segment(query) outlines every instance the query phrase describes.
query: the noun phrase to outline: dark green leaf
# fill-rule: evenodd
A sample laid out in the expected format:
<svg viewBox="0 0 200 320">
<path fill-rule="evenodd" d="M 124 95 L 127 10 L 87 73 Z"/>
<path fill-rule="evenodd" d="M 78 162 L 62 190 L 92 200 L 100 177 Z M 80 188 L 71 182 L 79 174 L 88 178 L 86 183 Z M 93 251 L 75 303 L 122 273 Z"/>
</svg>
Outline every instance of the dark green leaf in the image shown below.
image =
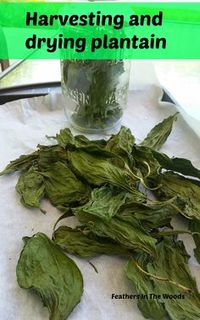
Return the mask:
<svg viewBox="0 0 200 320">
<path fill-rule="evenodd" d="M 131 222 L 132 217 L 138 220 L 145 229 L 152 229 L 170 225 L 171 219 L 171 218 L 175 216 L 178 212 L 176 208 L 177 204 L 176 198 L 170 200 L 161 202 L 154 202 L 147 204 L 140 203 L 132 201 L 127 201 L 127 203 L 121 207 L 120 211 L 118 214 L 121 218 L 125 219 L 128 223 L 129 220 Z"/>
<path fill-rule="evenodd" d="M 183 175 L 196 177 L 200 179 L 200 170 L 194 167 L 191 162 L 190 160 L 182 158 L 169 158 L 166 154 L 157 152 L 153 150 L 152 149 L 152 153 L 159 163 L 161 167 L 167 170 L 172 170 L 179 173 L 183 174 Z"/>
<path fill-rule="evenodd" d="M 126 273 L 130 280 L 132 280 L 138 293 L 146 294 L 150 299 L 150 294 L 157 294 L 157 300 L 152 302 L 147 299 L 140 302 L 139 306 L 144 316 L 152 319 L 159 320 L 163 319 L 167 312 L 170 319 L 175 320 L 186 319 L 191 320 L 195 320 L 199 319 L 200 311 L 200 298 L 195 281 L 192 277 L 187 264 L 188 260 L 188 256 L 182 242 L 175 242 L 167 238 L 157 244 L 157 253 L 158 259 L 151 260 L 141 255 L 136 259 L 131 259 L 126 267 Z M 179 298 L 172 298 L 170 299 L 168 295 L 179 296 Z M 166 311 L 163 313 L 163 306 Z"/>
<path fill-rule="evenodd" d="M 24 206 L 38 208 L 40 207 L 40 202 L 43 197 L 45 193 L 45 189 L 44 180 L 42 176 L 33 165 L 27 172 L 26 172 L 21 175 L 18 180 L 16 187 L 17 192 L 21 195 L 21 201 Z"/>
<path fill-rule="evenodd" d="M 38 233 L 31 238 L 26 238 L 25 245 L 18 262 L 16 271 L 17 275 L 17 280 L 20 287 L 33 290 L 38 294 L 49 311 L 51 320 L 65 320 L 75 307 L 80 301 L 83 290 L 83 281 L 82 276 L 78 268 L 74 262 L 64 254 L 62 250 L 55 244 L 49 240 L 47 236 L 41 233 Z"/>
<path fill-rule="evenodd" d="M 155 239 L 148 235 L 146 231 L 142 227 L 136 219 L 132 219 L 132 223 L 131 224 L 124 221 L 118 217 L 114 217 L 108 221 L 88 213 L 84 209 L 84 205 L 82 208 L 78 208 L 74 210 L 74 215 L 78 218 L 79 222 L 88 227 L 90 231 L 94 233 L 98 236 L 112 239 L 112 240 L 128 249 L 133 250 L 146 252 L 154 256 L 155 250 Z"/>
<path fill-rule="evenodd" d="M 157 183 L 161 184 L 161 187 L 154 192 L 159 196 L 161 200 L 170 199 L 170 198 L 178 196 L 180 200 L 180 212 L 190 219 L 193 218 L 200 220 L 200 201 L 199 203 L 200 195 L 200 184 L 197 180 L 188 179 L 180 175 L 171 172 L 167 172 L 160 175 L 156 182 Z"/>
<path fill-rule="evenodd" d="M 131 165 L 132 163 L 133 165 L 133 160 L 131 155 L 133 146 L 135 141 L 135 139 L 130 130 L 131 129 L 125 128 L 127 127 L 122 126 L 120 130 L 117 134 L 111 136 L 111 137 L 108 141 L 106 147 L 106 149 L 118 155 L 124 159 L 124 161 Z"/>
<path fill-rule="evenodd" d="M 79 180 L 77 178 L 67 165 L 61 162 L 56 162 L 51 165 L 47 171 L 42 172 L 44 179 L 46 194 L 52 204 L 56 206 L 67 206 L 70 204 L 84 203 L 88 198 L 90 192 L 90 188 L 84 184 Z"/>
<path fill-rule="evenodd" d="M 83 257 L 92 257 L 103 254 L 112 255 L 126 255 L 130 254 L 127 249 L 115 243 L 113 243 L 107 239 L 94 236 L 91 232 L 87 234 L 83 230 L 76 228 L 77 229 L 72 229 L 66 226 L 61 226 L 55 231 L 53 235 L 53 239 L 62 249 L 68 253 L 77 255 Z"/>
<path fill-rule="evenodd" d="M 152 152 L 153 151 L 149 148 L 148 147 L 135 145 L 133 148 L 132 153 L 133 158 L 135 162 L 135 167 L 137 167 L 142 173 L 144 177 L 150 177 L 159 174 L 160 169 L 160 165 L 156 158 Z"/>
<path fill-rule="evenodd" d="M 127 190 L 131 192 L 132 189 L 135 184 L 137 179 L 133 177 L 130 177 L 130 172 L 129 172 L 118 167 L 103 158 L 92 155 L 82 150 L 78 150 L 69 153 L 69 159 L 73 169 L 77 175 L 84 179 L 89 183 L 93 185 L 99 186 L 103 184 L 108 183 L 112 184 L 122 189 Z"/>
<path fill-rule="evenodd" d="M 86 137 L 82 135 L 73 136 L 70 129 L 69 128 L 65 128 L 60 130 L 59 134 L 55 134 L 57 135 L 54 137 L 50 137 L 56 139 L 59 145 L 64 148 L 71 148 L 73 147 L 78 148 L 82 148 L 91 146 L 95 146 L 100 148 L 104 148 L 106 144 L 106 141 L 102 139 L 103 140 L 90 140 Z"/>
<path fill-rule="evenodd" d="M 148 134 L 141 144 L 143 146 L 149 147 L 156 150 L 159 150 L 165 142 L 170 134 L 172 129 L 173 123 L 177 118 L 177 113 L 172 116 L 170 116 L 155 126 Z"/>
<path fill-rule="evenodd" d="M 149 261 L 149 256 L 144 254 L 138 254 L 136 261 L 131 258 L 127 264 L 125 268 L 125 272 L 127 276 L 132 282 L 136 291 L 140 298 L 138 302 L 138 307 L 142 313 L 145 318 L 157 320 L 164 320 L 167 315 L 166 311 L 162 302 L 159 301 L 159 299 L 150 299 L 150 294 L 158 294 L 154 287 L 154 284 L 150 277 L 141 271 L 141 267 L 144 271 L 146 268 L 146 266 Z M 140 265 L 140 268 L 136 267 Z"/>
<path fill-rule="evenodd" d="M 51 165 L 54 163 L 59 161 L 64 163 L 68 160 L 68 156 L 67 151 L 63 148 L 57 145 L 49 146 L 44 146 L 40 145 L 39 148 L 38 166 L 41 171 L 48 170 L 50 165 Z"/>
</svg>

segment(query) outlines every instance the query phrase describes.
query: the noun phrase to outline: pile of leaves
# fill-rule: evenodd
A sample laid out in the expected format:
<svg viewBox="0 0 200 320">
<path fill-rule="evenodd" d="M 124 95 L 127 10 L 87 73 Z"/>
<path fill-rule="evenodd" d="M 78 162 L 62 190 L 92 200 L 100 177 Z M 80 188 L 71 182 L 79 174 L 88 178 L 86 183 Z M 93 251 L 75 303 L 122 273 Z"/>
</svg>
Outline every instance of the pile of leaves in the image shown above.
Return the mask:
<svg viewBox="0 0 200 320">
<path fill-rule="evenodd" d="M 65 320 L 80 300 L 83 290 L 83 281 L 81 273 L 76 265 L 66 254 L 71 254 L 82 258 L 93 257 L 103 254 L 124 256 L 126 261 L 125 272 L 133 285 L 133 290 L 140 295 L 160 295 L 160 299 L 138 299 L 138 306 L 145 318 L 158 320 L 165 319 L 179 320 L 183 319 L 192 320 L 200 318 L 200 297 L 195 280 L 191 275 L 188 265 L 189 256 L 182 241 L 178 240 L 179 233 L 189 233 L 194 240 L 196 245 L 194 252 L 196 259 L 200 263 L 200 189 L 200 172 L 189 160 L 181 158 L 170 158 L 165 154 L 158 151 L 167 139 L 172 129 L 173 122 L 178 118 L 176 114 L 165 119 L 153 128 L 141 144 L 136 144 L 134 136 L 128 128 L 122 126 L 118 133 L 111 136 L 109 140 L 90 140 L 82 135 L 73 136 L 69 129 L 63 129 L 53 138 L 57 143 L 46 146 L 41 145 L 31 154 L 21 156 L 9 164 L 1 174 L 9 174 L 15 171 L 20 171 L 20 175 L 16 188 L 21 197 L 22 204 L 31 208 L 40 208 L 42 198 L 48 198 L 52 205 L 63 212 L 59 220 L 74 215 L 79 223 L 75 229 L 65 225 L 59 227 L 55 226 L 51 241 L 44 233 L 38 233 L 31 237 L 24 237 L 25 244 L 17 264 L 17 279 L 20 287 L 33 289 L 40 297 L 49 310 L 51 320 Z M 178 216 L 188 222 L 188 230 L 177 230 L 172 227 L 171 219 Z M 175 299 L 180 293 L 185 299 Z M 171 299 L 166 299 L 163 295 L 169 295 Z"/>
</svg>

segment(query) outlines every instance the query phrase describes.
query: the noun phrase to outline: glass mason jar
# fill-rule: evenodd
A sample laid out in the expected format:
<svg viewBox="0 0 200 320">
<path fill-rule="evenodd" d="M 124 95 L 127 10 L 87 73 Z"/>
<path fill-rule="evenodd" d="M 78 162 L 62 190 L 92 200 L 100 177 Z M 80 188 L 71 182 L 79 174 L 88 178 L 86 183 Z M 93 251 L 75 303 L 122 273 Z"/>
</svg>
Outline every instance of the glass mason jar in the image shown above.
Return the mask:
<svg viewBox="0 0 200 320">
<path fill-rule="evenodd" d="M 61 60 L 61 67 L 62 88 L 65 98 L 65 112 L 72 126 L 81 131 L 93 133 L 96 133 L 112 129 L 119 124 L 123 114 L 123 109 L 126 107 L 129 82 L 130 66 L 130 60 Z"/>
</svg>

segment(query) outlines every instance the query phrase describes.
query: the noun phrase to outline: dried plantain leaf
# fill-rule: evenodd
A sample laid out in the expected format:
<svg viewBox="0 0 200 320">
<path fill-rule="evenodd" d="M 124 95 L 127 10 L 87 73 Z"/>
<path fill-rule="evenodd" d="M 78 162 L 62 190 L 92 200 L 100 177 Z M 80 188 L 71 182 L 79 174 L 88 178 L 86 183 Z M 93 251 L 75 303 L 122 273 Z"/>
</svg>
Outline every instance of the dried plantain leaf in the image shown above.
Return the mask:
<svg viewBox="0 0 200 320">
<path fill-rule="evenodd" d="M 79 204 L 83 203 L 87 201 L 90 193 L 90 188 L 79 180 L 70 169 L 67 165 L 63 163 L 58 161 L 49 166 L 48 170 L 44 171 L 41 173 L 44 178 L 44 183 L 45 187 L 46 195 L 52 204 L 57 207 L 66 207 L 70 204 Z"/>
<path fill-rule="evenodd" d="M 90 201 L 86 204 L 84 206 L 84 211 L 88 213 L 109 221 L 114 215 L 116 215 L 121 206 L 123 205 L 128 197 L 128 194 L 124 191 L 119 190 L 119 189 L 109 185 L 105 185 L 107 186 L 103 186 L 100 188 L 96 188 L 92 190 Z"/>
<path fill-rule="evenodd" d="M 63 253 L 64 252 L 43 233 L 38 233 L 31 238 L 25 237 L 25 245 L 21 253 L 16 270 L 18 284 L 22 288 L 35 290 L 34 291 L 39 295 L 42 300 L 44 305 L 48 308 L 50 316 L 49 317 L 50 320 L 66 320 L 68 316 L 80 301 L 83 291 L 83 281 L 81 273 L 75 263 Z"/>
<path fill-rule="evenodd" d="M 200 311 L 200 295 L 197 289 L 196 283 L 192 276 L 188 267 L 188 256 L 182 242 L 178 241 L 176 242 L 170 238 L 166 238 L 158 243 L 156 248 L 158 259 L 151 260 L 147 257 L 140 255 L 135 259 L 131 259 L 128 263 L 125 270 L 128 277 L 133 283 L 138 293 L 146 294 L 149 299 L 145 299 L 139 302 L 138 306 L 145 317 L 157 320 L 165 319 L 166 314 L 168 315 L 169 319 L 176 320 L 184 319 L 193 320 L 199 319 Z M 151 294 L 155 294 L 157 298 L 153 302 L 149 301 Z"/>
<path fill-rule="evenodd" d="M 97 156 L 93 154 L 86 152 L 82 150 L 77 150 L 69 153 L 69 158 L 72 168 L 76 174 L 83 179 L 85 179 L 88 183 L 93 185 L 100 186 L 106 183 L 109 183 L 116 186 L 120 188 L 131 192 L 138 178 L 131 176 L 130 172 L 115 165 L 110 162 L 99 155 Z"/>
<path fill-rule="evenodd" d="M 44 181 L 43 177 L 33 165 L 29 170 L 21 175 L 18 180 L 16 187 L 17 192 L 21 195 L 21 201 L 24 206 L 28 207 L 39 208 L 41 199 L 44 197 L 45 192 L 45 188 Z"/>
<path fill-rule="evenodd" d="M 175 113 L 174 115 L 170 116 L 159 123 L 149 132 L 147 136 L 142 142 L 140 145 L 143 146 L 151 148 L 157 150 L 159 150 L 165 142 L 170 134 L 172 129 L 173 123 L 177 118 L 177 114 L 179 113 Z"/>
<path fill-rule="evenodd" d="M 143 175 L 143 176 L 148 178 L 149 177 L 153 176 L 158 175 L 161 167 L 159 163 L 153 153 L 152 151 L 153 150 L 148 147 L 136 145 L 135 144 L 132 150 L 132 155 L 135 162 L 135 167 L 139 169 Z"/>
<path fill-rule="evenodd" d="M 18 158 L 17 159 L 10 162 L 3 171 L 0 172 L 0 176 L 5 174 L 9 174 L 14 172 L 17 171 L 25 171 L 29 169 L 37 160 L 38 156 L 38 151 L 36 151 L 31 154 L 26 155 L 22 155 Z"/>
<path fill-rule="evenodd" d="M 118 244 L 113 242 L 106 238 L 101 238 L 96 236 L 90 232 L 85 232 L 79 228 L 73 229 L 69 227 L 65 226 L 61 226 L 55 231 L 53 235 L 53 239 L 57 245 L 59 245 L 62 249 L 68 253 L 77 255 L 81 257 L 92 257 L 97 256 L 102 254 L 113 255 L 129 255 L 130 253 L 127 249 L 122 246 Z"/>
<path fill-rule="evenodd" d="M 38 154 L 39 152 L 38 161 L 38 166 L 40 170 L 41 171 L 48 170 L 50 165 L 51 166 L 54 163 L 59 161 L 65 163 L 67 162 L 68 158 L 68 154 L 66 150 L 58 145 L 47 146 L 39 145 L 39 149 Z"/>
<path fill-rule="evenodd" d="M 165 172 L 159 176 L 156 180 L 156 184 L 158 183 L 162 186 L 155 191 L 154 191 L 161 200 L 165 200 L 174 197 L 178 196 L 180 201 L 180 212 L 186 217 L 190 219 L 195 219 L 200 220 L 200 205 L 199 201 L 200 197 L 200 184 L 198 181 L 186 178 L 180 175 L 176 174 L 172 172 Z"/>
<path fill-rule="evenodd" d="M 191 161 L 187 159 L 181 158 L 169 158 L 166 154 L 157 152 L 158 151 L 152 150 L 152 153 L 159 163 L 161 167 L 167 170 L 171 170 L 182 174 L 188 176 L 192 176 L 200 179 L 200 170 L 194 167 Z"/>
<path fill-rule="evenodd" d="M 71 147 L 80 148 L 88 147 L 91 146 L 95 146 L 100 148 L 104 148 L 106 145 L 106 141 L 102 139 L 98 140 L 90 140 L 86 137 L 83 135 L 79 135 L 73 136 L 70 129 L 69 128 L 65 128 L 60 130 L 59 134 L 55 134 L 57 135 L 55 137 L 51 137 L 49 138 L 54 138 L 60 146 L 67 149 Z"/>
<path fill-rule="evenodd" d="M 140 298 L 137 304 L 144 317 L 148 319 L 161 320 L 166 319 L 167 314 L 163 304 L 159 299 L 150 299 L 150 294 L 158 294 L 155 289 L 154 284 L 150 277 L 140 270 L 146 270 L 146 266 L 149 261 L 149 256 L 145 254 L 138 254 L 135 259 L 131 258 L 128 262 L 125 267 L 125 271 L 126 275 L 133 285 L 136 291 Z M 140 265 L 140 268 L 136 267 Z"/>
<path fill-rule="evenodd" d="M 137 219 L 145 229 L 149 230 L 165 226 L 169 226 L 172 218 L 178 214 L 178 212 L 176 208 L 177 204 L 177 198 L 173 198 L 167 201 L 147 203 L 140 203 L 135 201 L 127 200 L 126 204 L 123 205 L 117 215 L 122 219 L 126 220 L 126 221 L 131 223 L 132 218 Z"/>
<path fill-rule="evenodd" d="M 132 153 L 132 149 L 134 145 L 135 141 L 135 139 L 131 132 L 132 131 L 124 126 L 122 126 L 120 130 L 117 134 L 111 136 L 106 145 L 105 149 L 122 157 L 124 161 L 128 163 L 129 165 L 133 165 Z"/>
<path fill-rule="evenodd" d="M 92 232 L 96 234 L 97 236 L 112 239 L 112 240 L 128 249 L 132 250 L 141 251 L 145 252 L 151 255 L 155 255 L 155 246 L 156 240 L 149 235 L 143 228 L 137 220 L 133 218 L 131 224 L 115 216 L 108 221 L 106 219 L 102 219 L 102 217 L 98 217 L 85 211 L 84 206 L 79 208 L 74 209 L 74 213 L 78 220 Z M 87 211 L 87 204 L 86 209 Z"/>
</svg>

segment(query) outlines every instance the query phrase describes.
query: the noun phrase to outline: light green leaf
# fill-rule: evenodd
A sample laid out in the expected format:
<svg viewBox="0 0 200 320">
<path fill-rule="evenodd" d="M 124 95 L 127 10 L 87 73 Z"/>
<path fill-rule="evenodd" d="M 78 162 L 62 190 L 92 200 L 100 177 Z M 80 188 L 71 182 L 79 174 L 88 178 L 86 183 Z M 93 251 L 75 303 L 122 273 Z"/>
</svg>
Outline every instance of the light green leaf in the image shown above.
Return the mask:
<svg viewBox="0 0 200 320">
<path fill-rule="evenodd" d="M 137 304 L 144 317 L 148 319 L 160 320 L 164 320 L 166 318 L 167 314 L 163 304 L 159 299 L 151 299 L 149 295 L 158 294 L 154 287 L 154 284 L 150 277 L 140 270 L 145 270 L 146 266 L 149 261 L 149 256 L 144 254 L 138 254 L 136 259 L 131 258 L 125 267 L 125 271 L 126 275 L 133 285 L 135 289 L 137 294 L 139 294 L 140 299 L 139 299 Z"/>
<path fill-rule="evenodd" d="M 93 189 L 93 190 L 91 194 L 91 198 L 89 202 L 88 203 L 84 205 L 84 211 L 102 218 L 107 220 L 108 221 L 115 215 L 116 215 L 121 206 L 124 204 L 128 196 L 129 195 L 125 192 L 111 186 L 102 186 L 104 187 Z"/>
<path fill-rule="evenodd" d="M 132 218 L 140 222 L 145 229 L 149 230 L 165 226 L 169 226 L 172 218 L 178 214 L 178 212 L 176 208 L 177 204 L 177 198 L 173 198 L 167 201 L 157 202 L 148 203 L 148 204 L 136 202 L 130 200 L 125 203 L 121 208 L 118 214 L 119 217 L 131 223 Z"/>
</svg>

